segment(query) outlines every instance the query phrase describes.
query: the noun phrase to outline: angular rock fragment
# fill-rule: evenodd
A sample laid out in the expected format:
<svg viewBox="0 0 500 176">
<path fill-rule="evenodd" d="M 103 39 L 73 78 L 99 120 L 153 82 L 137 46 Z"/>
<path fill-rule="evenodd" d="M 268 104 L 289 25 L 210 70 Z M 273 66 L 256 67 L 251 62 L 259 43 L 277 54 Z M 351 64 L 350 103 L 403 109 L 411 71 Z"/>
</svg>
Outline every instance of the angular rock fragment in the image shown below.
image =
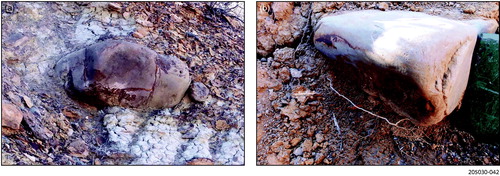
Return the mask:
<svg viewBox="0 0 500 176">
<path fill-rule="evenodd" d="M 4 102 L 2 102 L 2 116 L 1 120 L 2 126 L 8 127 L 14 129 L 20 129 L 20 125 L 22 120 L 23 120 L 23 114 L 20 109 L 16 106 L 10 103 Z"/>
<path fill-rule="evenodd" d="M 479 31 L 484 31 L 480 27 L 471 25 L 461 22 L 414 12 L 393 11 L 389 12 L 371 11 L 359 11 L 333 16 L 328 16 L 320 20 L 315 28 L 314 41 L 316 48 L 329 58 L 344 60 L 358 68 L 364 79 L 368 90 L 379 97 L 399 115 L 417 120 L 420 125 L 430 125 L 438 123 L 460 105 L 468 79 L 472 54 Z"/>
<path fill-rule="evenodd" d="M 199 102 L 201 102 L 206 101 L 209 97 L 209 89 L 202 83 L 198 82 L 194 82 L 191 86 L 191 94 L 190 94 L 193 99 Z"/>
<path fill-rule="evenodd" d="M 112 40 L 108 40 L 103 42 L 95 44 L 67 55 L 58 62 L 56 66 L 56 71 L 61 77 L 65 83 L 65 87 L 70 95 L 87 103 L 99 106 L 119 106 L 139 108 L 158 108 L 171 107 L 175 105 L 180 101 L 187 89 L 190 83 L 189 71 L 187 65 L 179 59 L 173 56 L 169 56 L 159 55 L 147 47 L 123 41 Z"/>
<path fill-rule="evenodd" d="M 86 142 L 85 141 L 81 139 L 74 140 L 76 141 L 71 142 L 67 148 L 70 154 L 71 155 L 77 157 L 84 158 L 88 156 L 89 154 L 89 149 Z"/>
</svg>

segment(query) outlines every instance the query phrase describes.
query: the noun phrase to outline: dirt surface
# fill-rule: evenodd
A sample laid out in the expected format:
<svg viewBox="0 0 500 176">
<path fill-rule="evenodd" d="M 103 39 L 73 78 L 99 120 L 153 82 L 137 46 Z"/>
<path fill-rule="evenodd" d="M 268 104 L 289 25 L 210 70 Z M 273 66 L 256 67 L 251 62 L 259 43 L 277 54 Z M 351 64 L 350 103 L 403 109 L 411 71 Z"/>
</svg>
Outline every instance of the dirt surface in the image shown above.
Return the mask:
<svg viewBox="0 0 500 176">
<path fill-rule="evenodd" d="M 137 2 L 2 2 L 2 104 L 16 105 L 17 109 L 10 112 L 20 113 L 23 118 L 19 129 L 13 129 L 2 124 L 2 165 L 116 165 L 139 164 L 182 165 L 186 164 L 219 165 L 244 165 L 244 34 L 243 3 L 153 2 L 149 3 Z M 192 83 L 196 82 L 208 88 L 208 94 L 204 94 L 202 101 L 194 101 L 187 93 L 178 105 L 172 108 L 149 110 L 129 109 L 114 107 L 99 109 L 69 98 L 63 88 L 63 84 L 54 71 L 55 63 L 65 55 L 100 41 L 110 39 L 123 40 L 145 45 L 160 54 L 173 55 L 187 63 Z"/>
<path fill-rule="evenodd" d="M 357 109 L 345 99 L 335 93 L 333 89 L 346 96 L 358 106 L 381 116 L 394 123 L 402 118 L 376 98 L 372 97 L 363 88 L 363 83 L 357 75 L 358 70 L 347 64 L 327 58 L 314 48 L 312 41 L 312 30 L 320 17 L 331 13 L 342 13 L 347 11 L 368 9 L 418 11 L 447 18 L 456 19 L 492 18 L 498 21 L 498 2 L 413 2 L 399 2 L 395 3 L 383 2 L 355 2 L 271 3 L 263 2 L 257 4 L 258 31 L 257 86 L 257 165 L 496 165 L 500 164 L 498 142 L 485 142 L 480 139 L 485 137 L 475 135 L 468 131 L 467 124 L 463 123 L 466 118 L 461 111 L 456 111 L 439 124 L 428 127 L 417 126 L 408 121 L 404 121 L 397 127 L 384 120 Z M 278 42 L 292 32 L 283 31 L 275 32 L 273 25 L 278 26 L 295 20 L 295 25 L 302 26 L 299 34 L 290 42 Z M 295 15 L 294 20 L 282 19 L 275 9 Z M 282 30 L 292 29 L 283 26 Z"/>
</svg>

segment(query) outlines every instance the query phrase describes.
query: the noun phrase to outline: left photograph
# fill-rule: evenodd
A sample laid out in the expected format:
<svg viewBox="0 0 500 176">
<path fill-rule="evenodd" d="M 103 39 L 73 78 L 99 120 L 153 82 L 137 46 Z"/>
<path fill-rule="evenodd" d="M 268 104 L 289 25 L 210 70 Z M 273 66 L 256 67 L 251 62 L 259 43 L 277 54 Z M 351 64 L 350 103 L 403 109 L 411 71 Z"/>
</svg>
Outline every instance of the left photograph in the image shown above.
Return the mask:
<svg viewBox="0 0 500 176">
<path fill-rule="evenodd" d="M 244 6 L 244 2 L 218 2 L 1 2 L 1 85 L 1 123 L 1 165 L 7 165 L 244 165 Z"/>
</svg>

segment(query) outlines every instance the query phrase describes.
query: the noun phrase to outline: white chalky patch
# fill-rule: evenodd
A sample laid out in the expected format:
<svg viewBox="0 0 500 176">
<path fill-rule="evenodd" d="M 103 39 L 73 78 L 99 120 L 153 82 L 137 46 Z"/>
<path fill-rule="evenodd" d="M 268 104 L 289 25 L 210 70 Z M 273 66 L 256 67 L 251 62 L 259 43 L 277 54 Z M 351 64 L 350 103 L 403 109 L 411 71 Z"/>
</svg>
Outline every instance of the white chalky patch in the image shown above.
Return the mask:
<svg viewBox="0 0 500 176">
<path fill-rule="evenodd" d="M 225 138 L 226 138 L 218 150 L 218 151 L 215 157 L 216 164 L 233 165 L 240 165 L 244 164 L 244 141 L 243 137 L 239 134 L 238 133 L 236 129 L 232 129 L 226 134 Z"/>
<path fill-rule="evenodd" d="M 210 154 L 209 139 L 215 134 L 214 130 L 206 127 L 206 125 L 202 124 L 196 124 L 192 130 L 188 132 L 194 135 L 194 139 L 190 140 L 185 144 L 186 148 L 184 152 L 182 154 L 183 160 L 188 161 L 192 159 L 199 158 L 212 158 L 212 155 Z"/>
</svg>

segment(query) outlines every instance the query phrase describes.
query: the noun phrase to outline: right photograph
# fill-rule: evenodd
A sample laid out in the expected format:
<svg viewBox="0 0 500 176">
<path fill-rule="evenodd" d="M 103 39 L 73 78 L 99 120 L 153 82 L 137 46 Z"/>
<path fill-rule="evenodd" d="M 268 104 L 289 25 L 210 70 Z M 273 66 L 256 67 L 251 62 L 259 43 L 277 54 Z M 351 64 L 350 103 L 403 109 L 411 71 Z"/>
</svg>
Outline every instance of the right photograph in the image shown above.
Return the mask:
<svg viewBox="0 0 500 176">
<path fill-rule="evenodd" d="M 257 142 L 257 165 L 496 165 L 500 165 L 499 100 L 499 2 L 257 2 Z"/>
</svg>

